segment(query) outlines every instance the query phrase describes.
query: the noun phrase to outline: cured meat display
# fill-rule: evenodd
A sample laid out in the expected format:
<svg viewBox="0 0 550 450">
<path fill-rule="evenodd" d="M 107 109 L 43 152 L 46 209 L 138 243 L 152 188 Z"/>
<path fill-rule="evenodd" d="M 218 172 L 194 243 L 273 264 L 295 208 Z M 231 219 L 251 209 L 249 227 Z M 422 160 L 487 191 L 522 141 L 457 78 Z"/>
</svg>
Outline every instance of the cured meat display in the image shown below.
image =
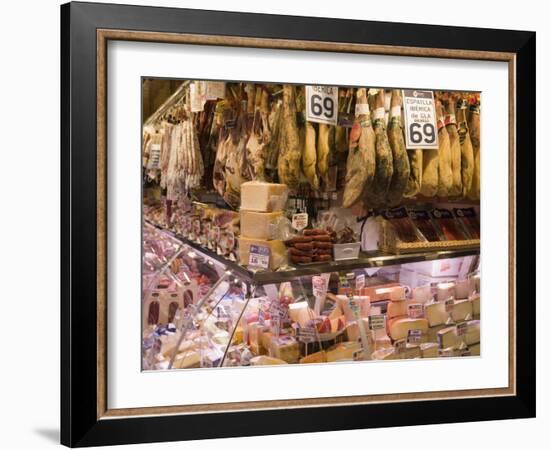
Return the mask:
<svg viewBox="0 0 550 450">
<path fill-rule="evenodd" d="M 375 108 L 373 125 L 376 141 L 375 147 L 376 151 L 376 169 L 373 183 L 371 188 L 367 190 L 366 201 L 368 207 L 382 207 L 385 203 L 394 172 L 392 151 L 388 139 L 385 122 L 384 97 L 384 90 L 378 90 L 374 104 Z"/>
<path fill-rule="evenodd" d="M 141 147 L 142 165 L 142 282 L 141 313 L 143 370 L 159 370 L 243 366 L 334 363 L 344 361 L 480 356 L 480 93 L 372 86 L 309 86 L 281 83 L 187 80 L 167 80 L 166 101 L 143 123 Z"/>
<path fill-rule="evenodd" d="M 393 164 L 393 175 L 388 191 L 387 202 L 389 206 L 395 206 L 399 204 L 406 190 L 409 179 L 410 171 L 409 159 L 406 150 L 403 131 L 403 127 L 401 121 L 401 106 L 402 104 L 400 90 L 393 88 L 391 96 L 391 109 L 388 127 L 388 140 L 392 150 Z"/>
<path fill-rule="evenodd" d="M 350 142 L 347 160 L 345 186 L 343 201 L 343 206 L 347 208 L 353 205 L 361 198 L 365 191 L 370 189 L 374 180 L 376 164 L 376 152 L 375 148 L 376 142 L 375 134 L 373 130 L 365 89 L 359 89 L 357 94 L 358 96 L 356 106 L 356 118 L 350 133 Z"/>
</svg>

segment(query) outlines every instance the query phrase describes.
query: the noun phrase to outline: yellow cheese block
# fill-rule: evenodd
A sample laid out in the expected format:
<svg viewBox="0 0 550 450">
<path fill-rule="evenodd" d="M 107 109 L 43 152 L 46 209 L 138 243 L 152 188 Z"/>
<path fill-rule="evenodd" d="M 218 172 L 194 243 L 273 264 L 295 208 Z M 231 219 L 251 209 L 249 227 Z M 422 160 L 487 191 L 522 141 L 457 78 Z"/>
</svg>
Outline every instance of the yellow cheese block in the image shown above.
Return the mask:
<svg viewBox="0 0 550 450">
<path fill-rule="evenodd" d="M 421 330 L 422 333 L 427 333 L 428 329 L 428 321 L 423 318 L 419 318 L 397 317 L 388 321 L 388 333 L 392 340 L 399 340 L 404 339 L 407 337 L 409 330 Z"/>
<path fill-rule="evenodd" d="M 429 343 L 425 343 L 420 345 L 421 357 L 424 358 L 434 358 L 438 357 L 438 346 L 436 343 L 430 342 Z"/>
<path fill-rule="evenodd" d="M 474 318 L 478 318 L 480 315 L 480 296 L 481 295 L 477 294 L 470 298 L 470 302 L 472 303 L 472 311 Z"/>
<path fill-rule="evenodd" d="M 298 362 L 300 357 L 300 353 L 299 344 L 297 340 L 290 336 L 278 337 L 280 338 L 273 337 L 271 340 L 269 355 L 274 357 L 285 361 L 289 363 L 294 363 Z"/>
<path fill-rule="evenodd" d="M 385 348 L 377 350 L 376 351 L 372 353 L 371 358 L 373 360 L 392 360 L 399 359 L 399 358 L 393 347 L 391 348 Z"/>
<path fill-rule="evenodd" d="M 355 352 L 359 351 L 361 348 L 358 342 L 347 341 L 337 344 L 329 349 L 326 353 L 327 358 L 327 362 L 331 362 L 343 360 L 353 360 L 353 356 Z"/>
<path fill-rule="evenodd" d="M 249 181 L 241 184 L 241 209 L 246 210 L 264 212 L 281 211 L 285 209 L 288 193 L 288 187 L 284 184 L 278 184 L 259 181 Z"/>
<path fill-rule="evenodd" d="M 176 369 L 195 368 L 200 366 L 200 354 L 196 351 L 187 351 L 177 354 L 172 367 Z"/>
<path fill-rule="evenodd" d="M 471 320 L 473 317 L 473 311 L 472 302 L 466 299 L 467 300 L 461 300 L 455 301 L 452 309 L 450 313 L 452 318 L 456 322 L 467 320 Z"/>
<path fill-rule="evenodd" d="M 469 346 L 480 342 L 480 320 L 472 320 L 467 322 L 466 331 L 463 337 L 465 343 Z"/>
<path fill-rule="evenodd" d="M 326 353 L 323 349 L 322 351 L 317 352 L 307 356 L 303 357 L 298 361 L 303 364 L 314 363 L 322 363 L 327 362 L 327 358 Z"/>
<path fill-rule="evenodd" d="M 480 344 L 475 344 L 471 346 L 469 346 L 469 349 L 471 353 L 471 356 L 480 356 Z"/>
<path fill-rule="evenodd" d="M 256 245 L 268 247 L 270 251 L 269 262 L 269 269 L 274 270 L 286 264 L 287 262 L 287 251 L 284 243 L 280 240 L 268 240 L 249 238 L 241 236 L 238 240 L 239 244 L 238 255 L 239 253 L 239 263 L 246 266 L 249 262 L 250 250 L 250 245 Z"/>
<path fill-rule="evenodd" d="M 445 302 L 434 302 L 425 304 L 424 309 L 425 317 L 428 321 L 430 327 L 433 327 L 444 324 L 447 322 L 451 314 L 445 310 Z"/>
<path fill-rule="evenodd" d="M 316 317 L 314 311 L 308 307 L 308 303 L 304 301 L 290 304 L 288 310 L 290 319 L 298 324 L 302 327 L 306 327 L 308 322 Z"/>
<path fill-rule="evenodd" d="M 401 301 L 392 301 L 388 303 L 387 308 L 387 318 L 390 319 L 399 316 L 404 316 L 408 314 L 408 305 L 410 302 L 403 300 Z"/>
<path fill-rule="evenodd" d="M 437 325 L 439 326 L 431 327 L 429 328 L 427 334 L 427 341 L 437 343 L 438 341 L 437 333 L 441 330 L 447 327 L 445 326 L 447 325 Z"/>
<path fill-rule="evenodd" d="M 459 280 L 456 282 L 455 289 L 456 298 L 459 299 L 464 299 L 469 297 L 471 290 L 471 283 L 469 279 L 462 279 L 464 280 Z"/>
<path fill-rule="evenodd" d="M 283 216 L 283 211 L 269 212 L 260 212 L 241 210 L 240 213 L 240 234 L 245 237 L 269 240 L 272 239 L 276 239 L 278 235 L 278 224 Z"/>
<path fill-rule="evenodd" d="M 440 349 L 446 349 L 452 347 L 452 348 L 456 347 L 461 344 L 461 340 L 457 335 L 456 330 L 456 326 L 450 326 L 452 327 L 447 327 L 441 330 L 437 333 L 438 339 L 438 344 Z"/>
<path fill-rule="evenodd" d="M 347 324 L 345 331 L 346 329 L 347 339 L 350 341 L 357 341 L 361 338 L 359 327 L 357 321 L 353 321 L 353 322 Z M 369 331 L 368 324 L 368 317 L 367 319 L 366 317 L 361 319 L 363 322 L 364 329 L 368 332 Z"/>
<path fill-rule="evenodd" d="M 277 358 L 264 355 L 260 355 L 260 356 L 251 357 L 250 362 L 252 366 L 265 365 L 274 365 L 287 364 L 287 362 L 283 360 Z"/>
</svg>

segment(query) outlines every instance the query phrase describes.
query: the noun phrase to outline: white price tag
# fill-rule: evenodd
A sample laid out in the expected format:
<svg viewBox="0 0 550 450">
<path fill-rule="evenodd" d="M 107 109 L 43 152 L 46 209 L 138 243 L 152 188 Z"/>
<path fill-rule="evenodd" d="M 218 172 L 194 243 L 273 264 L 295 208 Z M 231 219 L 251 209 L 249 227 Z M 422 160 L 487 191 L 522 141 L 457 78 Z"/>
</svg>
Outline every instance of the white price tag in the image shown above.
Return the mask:
<svg viewBox="0 0 550 450">
<path fill-rule="evenodd" d="M 263 288 L 265 293 L 271 303 L 278 301 L 279 297 L 279 292 L 277 286 L 274 284 L 267 284 L 263 286 Z"/>
<path fill-rule="evenodd" d="M 418 329 L 412 329 L 408 331 L 407 339 L 407 343 L 414 344 L 420 343 L 422 340 L 422 331 Z"/>
<path fill-rule="evenodd" d="M 208 81 L 210 82 L 206 82 L 206 100 L 214 100 L 221 99 L 225 98 L 226 88 L 226 82 L 214 82 Z"/>
<path fill-rule="evenodd" d="M 403 99 L 405 123 L 405 127 L 406 145 L 407 149 L 438 149 L 438 137 L 436 123 L 436 117 L 434 97 L 433 91 L 413 90 L 405 90 L 403 92 Z"/>
<path fill-rule="evenodd" d="M 252 268 L 268 269 L 269 265 L 270 254 L 270 250 L 268 246 L 255 245 L 251 245 L 249 253 L 249 261 L 248 266 Z"/>
<path fill-rule="evenodd" d="M 316 332 L 314 331 L 316 330 L 311 327 L 299 327 L 297 331 L 297 336 L 299 341 L 306 343 L 315 341 L 316 337 Z"/>
<path fill-rule="evenodd" d="M 419 303 L 415 303 L 417 304 L 409 304 L 408 307 L 408 316 L 411 318 L 418 318 L 423 317 L 423 305 Z"/>
<path fill-rule="evenodd" d="M 329 86 L 306 86 L 306 100 L 307 104 L 306 113 L 306 121 L 321 123 L 332 125 L 337 125 L 338 113 L 338 88 Z"/>
<path fill-rule="evenodd" d="M 355 280 L 355 286 L 356 290 L 358 290 L 362 289 L 365 285 L 365 274 L 360 274 L 359 276 L 358 274 Z"/>
<path fill-rule="evenodd" d="M 462 336 L 466 334 L 467 328 L 468 326 L 467 322 L 462 322 L 456 325 L 456 332 L 457 336 Z"/>
<path fill-rule="evenodd" d="M 191 112 L 198 112 L 203 111 L 204 105 L 206 101 L 206 87 L 205 82 L 198 81 L 190 84 L 190 108 Z"/>
<path fill-rule="evenodd" d="M 307 227 L 308 223 L 308 214 L 306 213 L 297 213 L 292 215 L 292 226 L 295 230 L 300 231 Z"/>
<path fill-rule="evenodd" d="M 324 298 L 326 296 L 328 284 L 328 280 L 325 276 L 321 275 L 322 276 L 312 276 L 312 291 L 315 298 Z"/>
<path fill-rule="evenodd" d="M 161 145 L 159 144 L 151 144 L 150 148 L 150 152 L 148 164 L 147 168 L 150 169 L 157 169 L 160 167 Z"/>
<path fill-rule="evenodd" d="M 369 329 L 372 330 L 385 329 L 385 315 L 383 314 L 378 314 L 376 315 L 369 315 Z"/>
</svg>

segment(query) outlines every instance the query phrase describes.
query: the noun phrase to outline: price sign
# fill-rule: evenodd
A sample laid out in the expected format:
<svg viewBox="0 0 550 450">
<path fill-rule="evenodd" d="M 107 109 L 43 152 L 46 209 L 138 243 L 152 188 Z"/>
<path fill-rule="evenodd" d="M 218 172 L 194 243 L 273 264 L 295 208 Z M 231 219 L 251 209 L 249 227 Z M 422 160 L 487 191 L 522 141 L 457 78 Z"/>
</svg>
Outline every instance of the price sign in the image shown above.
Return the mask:
<svg viewBox="0 0 550 450">
<path fill-rule="evenodd" d="M 226 92 L 226 82 L 206 82 L 206 100 L 214 100 L 221 99 L 225 98 Z"/>
<path fill-rule="evenodd" d="M 415 303 L 417 304 L 409 304 L 408 307 L 408 316 L 411 318 L 418 318 L 423 317 L 423 305 L 419 303 Z"/>
<path fill-rule="evenodd" d="M 269 267 L 270 251 L 269 247 L 265 246 L 257 245 L 251 245 L 249 253 L 249 264 L 248 262 L 249 267 L 254 268 L 266 269 Z"/>
<path fill-rule="evenodd" d="M 299 327 L 297 331 L 297 336 L 299 341 L 306 343 L 312 342 L 315 341 L 315 337 L 316 335 L 315 331 L 316 330 L 311 327 Z"/>
<path fill-rule="evenodd" d="M 150 169 L 157 169 L 160 167 L 161 145 L 159 144 L 151 144 L 150 149 L 150 154 L 147 168 Z"/>
<path fill-rule="evenodd" d="M 306 86 L 306 119 L 311 122 L 322 123 L 332 125 L 337 125 L 338 113 L 338 87 L 322 86 Z"/>
<path fill-rule="evenodd" d="M 456 327 L 456 332 L 457 336 L 462 336 L 466 334 L 468 325 L 467 326 L 467 322 L 460 322 L 462 323 L 458 323 Z"/>
<path fill-rule="evenodd" d="M 358 274 L 355 280 L 355 286 L 356 290 L 358 290 L 362 289 L 365 285 L 365 274 L 360 274 L 359 276 Z"/>
<path fill-rule="evenodd" d="M 369 315 L 369 329 L 372 330 L 384 329 L 385 327 L 385 315 L 383 314 L 379 314 L 375 315 Z"/>
<path fill-rule="evenodd" d="M 421 342 L 422 340 L 422 331 L 418 329 L 412 329 L 408 331 L 407 342 L 407 343 L 416 344 Z"/>
<path fill-rule="evenodd" d="M 453 300 L 452 298 L 445 301 L 445 310 L 446 312 L 450 312 L 453 310 L 454 306 L 454 298 Z"/>
<path fill-rule="evenodd" d="M 203 111 L 206 100 L 206 86 L 205 82 L 199 81 L 190 84 L 190 108 L 191 112 L 198 112 Z"/>
<path fill-rule="evenodd" d="M 326 276 L 320 275 L 322 276 L 312 276 L 312 291 L 315 298 L 323 298 L 326 296 L 328 285 L 328 280 Z"/>
<path fill-rule="evenodd" d="M 307 227 L 308 223 L 308 214 L 306 213 L 297 213 L 292 215 L 292 226 L 295 230 L 300 231 Z"/>
<path fill-rule="evenodd" d="M 404 109 L 406 145 L 407 149 L 438 149 L 438 142 L 434 96 L 433 91 L 413 90 L 403 90 L 403 101 Z"/>
</svg>

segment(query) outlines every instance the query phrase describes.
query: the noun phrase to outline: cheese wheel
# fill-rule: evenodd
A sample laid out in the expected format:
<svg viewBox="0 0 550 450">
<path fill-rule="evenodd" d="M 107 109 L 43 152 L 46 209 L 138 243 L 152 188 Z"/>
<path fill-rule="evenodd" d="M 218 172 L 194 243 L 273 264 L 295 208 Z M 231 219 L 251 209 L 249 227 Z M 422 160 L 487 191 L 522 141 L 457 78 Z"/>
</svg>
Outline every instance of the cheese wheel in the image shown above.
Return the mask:
<svg viewBox="0 0 550 450">
<path fill-rule="evenodd" d="M 412 318 L 400 316 L 396 318 L 388 320 L 388 333 L 391 338 L 395 341 L 396 340 L 405 339 L 408 335 L 409 330 L 421 330 L 422 333 L 426 333 L 428 330 L 428 321 L 423 318 Z"/>
</svg>

